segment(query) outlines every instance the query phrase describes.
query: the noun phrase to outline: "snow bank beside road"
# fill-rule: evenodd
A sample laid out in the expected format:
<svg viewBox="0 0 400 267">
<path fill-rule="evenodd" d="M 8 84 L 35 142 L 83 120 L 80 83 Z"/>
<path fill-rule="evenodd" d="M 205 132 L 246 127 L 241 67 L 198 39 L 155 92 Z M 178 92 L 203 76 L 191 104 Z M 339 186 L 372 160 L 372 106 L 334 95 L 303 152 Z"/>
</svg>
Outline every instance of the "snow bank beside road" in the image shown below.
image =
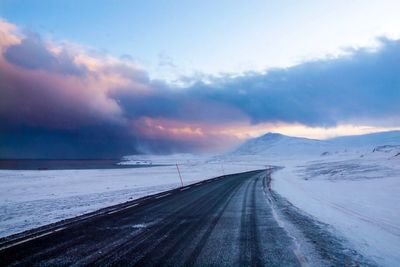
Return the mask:
<svg viewBox="0 0 400 267">
<path fill-rule="evenodd" d="M 338 232 L 354 244 L 358 251 L 365 255 L 370 256 L 377 262 L 385 266 L 398 266 L 400 262 L 400 213 L 398 207 L 400 200 L 400 159 L 395 159 L 392 154 L 375 152 L 367 154 L 353 154 L 352 158 L 345 160 L 341 157 L 327 157 L 310 160 L 286 161 L 284 169 L 274 173 L 273 178 L 272 188 L 296 206 L 319 220 L 332 226 Z"/>
</svg>

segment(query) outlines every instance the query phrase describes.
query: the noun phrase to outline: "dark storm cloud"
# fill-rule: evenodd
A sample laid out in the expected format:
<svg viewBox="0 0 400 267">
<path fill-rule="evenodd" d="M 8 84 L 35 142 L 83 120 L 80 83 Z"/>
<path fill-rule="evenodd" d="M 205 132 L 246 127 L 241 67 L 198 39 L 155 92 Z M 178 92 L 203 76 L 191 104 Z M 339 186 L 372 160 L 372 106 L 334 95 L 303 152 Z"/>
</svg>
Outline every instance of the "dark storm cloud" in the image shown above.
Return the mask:
<svg viewBox="0 0 400 267">
<path fill-rule="evenodd" d="M 116 157 L 129 153 L 138 153 L 142 151 L 154 151 L 159 153 L 198 150 L 203 143 L 198 140 L 176 136 L 171 132 L 165 136 L 157 134 L 153 137 L 147 137 L 143 130 L 152 131 L 145 125 L 141 127 L 142 117 L 162 117 L 164 113 L 172 117 L 171 109 L 175 109 L 176 118 L 180 117 L 179 104 L 184 100 L 177 96 L 164 82 L 150 81 L 147 73 L 128 62 L 118 61 L 107 62 L 107 57 L 92 57 L 88 55 L 79 64 L 75 63 L 77 52 L 64 47 L 57 47 L 59 53 L 54 53 L 38 36 L 30 34 L 11 44 L 6 42 L 14 38 L 1 39 L 0 74 L 0 157 L 37 158 L 81 158 Z M 127 99 L 127 106 L 123 105 Z"/>
<path fill-rule="evenodd" d="M 242 77 L 221 79 L 208 86 L 198 86 L 194 88 L 192 94 L 201 100 L 228 104 L 242 111 L 250 117 L 253 123 L 281 121 L 286 122 L 297 122 L 311 126 L 329 126 L 346 121 L 355 122 L 359 119 L 369 119 L 372 124 L 387 117 L 400 116 L 400 42 L 384 39 L 380 39 L 381 47 L 376 51 L 369 51 L 364 49 L 354 50 L 351 55 L 339 58 L 304 63 L 297 66 L 285 69 L 278 69 L 270 71 L 266 74 L 249 74 Z"/>
<path fill-rule="evenodd" d="M 59 47 L 56 54 L 36 35 L 31 34 L 18 38 L 4 29 L 0 41 L 0 147 L 0 157 L 56 157 L 60 158 L 99 157 L 113 157 L 142 151 L 171 152 L 196 150 L 215 147 L 219 143 L 226 141 L 226 136 L 210 133 L 209 129 L 226 125 L 270 122 L 299 123 L 310 126 L 330 126 L 342 123 L 366 122 L 370 125 L 379 125 L 390 119 L 392 126 L 399 126 L 400 122 L 396 121 L 400 116 L 400 42 L 381 38 L 381 46 L 373 52 L 365 49 L 351 50 L 348 56 L 304 63 L 291 68 L 271 70 L 264 74 L 248 73 L 238 77 L 208 77 L 208 82 L 197 81 L 185 88 L 176 88 L 164 82 L 150 79 L 148 73 L 134 65 L 130 60 L 110 60 L 106 57 L 83 55 L 67 47 Z"/>
<path fill-rule="evenodd" d="M 0 133 L 0 158 L 26 158 L 30 159 L 39 158 L 77 159 L 92 158 L 117 158 L 124 154 L 133 153 L 139 153 L 137 149 L 138 144 L 134 136 L 130 135 L 123 126 L 105 124 L 85 127 L 80 127 L 77 129 L 51 129 L 42 127 L 26 126 L 20 126 L 8 127 L 5 132 L 3 129 Z"/>
<path fill-rule="evenodd" d="M 161 116 L 191 121 L 220 122 L 234 121 L 238 119 L 243 119 L 243 115 L 247 116 L 252 123 L 273 122 L 301 123 L 310 126 L 333 126 L 342 122 L 355 123 L 361 119 L 373 124 L 378 124 L 387 117 L 400 117 L 400 42 L 386 39 L 380 39 L 380 46 L 375 52 L 364 49 L 354 50 L 349 55 L 338 58 L 308 62 L 290 68 L 270 70 L 265 74 L 251 73 L 235 78 L 226 77 L 212 79 L 211 83 L 198 82 L 184 90 L 166 88 L 160 89 L 155 85 L 155 95 L 138 97 L 125 92 L 113 96 L 121 100 L 121 105 L 129 116 Z"/>
</svg>

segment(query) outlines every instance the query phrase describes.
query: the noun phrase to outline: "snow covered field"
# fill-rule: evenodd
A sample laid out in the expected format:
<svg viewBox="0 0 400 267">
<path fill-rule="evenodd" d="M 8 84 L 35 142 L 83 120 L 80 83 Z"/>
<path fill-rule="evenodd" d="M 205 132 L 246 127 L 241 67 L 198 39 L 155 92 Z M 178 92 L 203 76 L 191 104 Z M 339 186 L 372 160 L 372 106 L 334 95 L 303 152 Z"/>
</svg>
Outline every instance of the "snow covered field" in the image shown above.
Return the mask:
<svg viewBox="0 0 400 267">
<path fill-rule="evenodd" d="M 64 170 L 22 171 L 0 170 L 0 236 L 4 236 L 102 208 L 108 206 L 180 186 L 180 182 L 175 163 L 179 163 L 180 170 L 185 184 L 226 174 L 264 168 L 267 164 L 285 167 L 273 174 L 272 188 L 300 209 L 320 221 L 329 225 L 332 232 L 347 239 L 359 252 L 383 266 L 400 266 L 400 214 L 398 206 L 400 202 L 400 131 L 365 136 L 341 138 L 321 141 L 270 134 L 249 141 L 234 151 L 217 157 L 209 156 L 180 155 L 160 156 L 129 156 L 120 164 L 159 164 L 168 165 L 148 168 L 97 170 Z"/>
<path fill-rule="evenodd" d="M 329 224 L 342 235 L 352 242 L 360 253 L 370 256 L 377 262 L 387 266 L 397 266 L 400 262 L 400 214 L 398 206 L 400 202 L 400 160 L 376 159 L 351 159 L 344 161 L 338 158 L 318 160 L 303 162 L 288 162 L 284 168 L 274 174 L 272 188 L 287 199 L 293 204 L 307 213 L 315 217 L 320 221 Z"/>
<path fill-rule="evenodd" d="M 208 157 L 201 157 L 189 155 L 176 155 L 172 156 L 163 156 L 141 157 L 141 161 L 150 159 L 154 165 L 161 164 L 172 164 L 168 166 L 164 166 L 145 168 L 137 168 L 89 170 L 0 170 L 0 236 L 5 236 L 82 214 L 115 204 L 121 203 L 129 200 L 160 192 L 180 186 L 180 181 L 175 164 L 178 163 L 185 184 L 193 183 L 202 180 L 226 174 L 258 169 L 265 167 L 250 163 L 234 165 L 213 160 L 208 160 Z M 137 157 L 128 157 L 124 164 L 136 164 Z"/>
</svg>

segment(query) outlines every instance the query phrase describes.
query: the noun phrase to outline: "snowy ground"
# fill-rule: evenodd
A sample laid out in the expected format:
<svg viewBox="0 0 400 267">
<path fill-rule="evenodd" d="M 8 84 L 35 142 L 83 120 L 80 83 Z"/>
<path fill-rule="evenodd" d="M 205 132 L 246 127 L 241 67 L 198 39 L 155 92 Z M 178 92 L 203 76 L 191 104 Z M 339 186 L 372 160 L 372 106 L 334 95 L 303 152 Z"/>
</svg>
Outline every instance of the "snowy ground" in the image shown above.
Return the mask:
<svg viewBox="0 0 400 267">
<path fill-rule="evenodd" d="M 128 156 L 122 164 L 158 164 L 169 165 L 148 168 L 97 170 L 0 171 L 0 236 L 4 236 L 81 214 L 114 204 L 180 186 L 180 182 L 175 163 L 179 163 L 180 170 L 185 184 L 225 174 L 265 168 L 266 164 L 285 167 L 273 174 L 272 188 L 291 203 L 316 219 L 331 226 L 334 233 L 344 237 L 361 253 L 383 266 L 400 266 L 400 214 L 398 206 L 400 202 L 400 145 L 399 133 L 390 133 L 377 141 L 376 136 L 365 138 L 340 139 L 333 142 L 300 139 L 271 135 L 249 142 L 235 152 L 218 157 L 185 155 L 136 157 Z"/>
<path fill-rule="evenodd" d="M 398 206 L 400 202 L 400 157 L 394 157 L 393 153 L 375 152 L 365 154 L 359 153 L 343 156 L 338 155 L 302 160 L 283 161 L 284 168 L 274 174 L 272 188 L 296 206 L 319 220 L 332 226 L 335 231 L 349 240 L 359 252 L 370 257 L 376 262 L 385 266 L 400 266 L 400 214 Z"/>
<path fill-rule="evenodd" d="M 201 157 L 189 155 L 176 155 L 172 156 L 162 156 L 140 157 L 140 162 L 151 160 L 153 165 L 162 164 L 171 164 L 167 166 L 144 168 L 85 170 L 0 170 L 0 236 L 5 236 L 82 214 L 115 204 L 174 188 L 180 186 L 180 182 L 175 163 L 179 163 L 179 167 L 182 175 L 184 184 L 187 184 L 221 175 L 263 168 L 264 167 L 253 163 L 245 164 L 240 163 L 236 164 L 224 163 L 217 160 L 208 160 L 208 157 Z M 128 157 L 124 164 L 138 162 L 136 157 Z"/>
</svg>

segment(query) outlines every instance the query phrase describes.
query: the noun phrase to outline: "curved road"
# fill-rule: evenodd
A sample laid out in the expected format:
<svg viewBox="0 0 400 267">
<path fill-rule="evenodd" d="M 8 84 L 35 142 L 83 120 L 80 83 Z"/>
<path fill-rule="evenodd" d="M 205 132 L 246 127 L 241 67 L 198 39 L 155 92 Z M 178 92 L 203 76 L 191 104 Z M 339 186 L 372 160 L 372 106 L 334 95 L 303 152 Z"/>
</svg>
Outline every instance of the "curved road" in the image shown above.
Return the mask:
<svg viewBox="0 0 400 267">
<path fill-rule="evenodd" d="M 0 265 L 30 266 L 35 265 L 45 266 L 50 265 L 81 265 L 152 266 L 210 266 L 300 266 L 300 262 L 292 250 L 292 241 L 275 220 L 264 192 L 265 172 L 255 171 L 246 173 L 231 175 L 203 182 L 121 205 L 111 209 L 64 224 L 56 224 L 44 231 L 16 238 L 0 244 Z"/>
</svg>

